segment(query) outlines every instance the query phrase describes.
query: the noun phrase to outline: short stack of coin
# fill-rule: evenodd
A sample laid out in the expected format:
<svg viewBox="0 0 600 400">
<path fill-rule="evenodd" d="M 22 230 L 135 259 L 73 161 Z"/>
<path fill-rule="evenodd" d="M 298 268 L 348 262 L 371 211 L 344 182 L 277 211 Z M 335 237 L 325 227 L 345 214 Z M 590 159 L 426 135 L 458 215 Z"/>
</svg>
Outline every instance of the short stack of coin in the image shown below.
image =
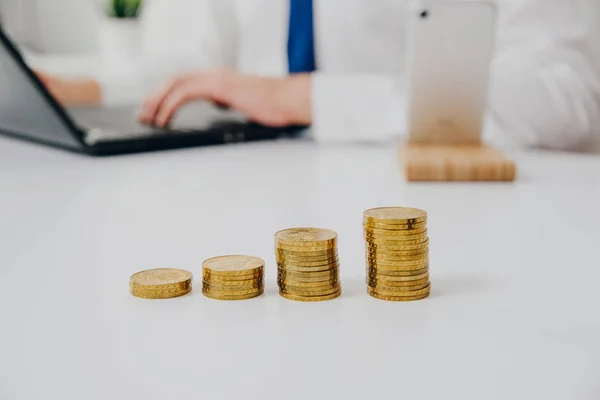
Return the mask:
<svg viewBox="0 0 600 400">
<path fill-rule="evenodd" d="M 429 279 L 429 241 L 427 233 L 427 213 L 421 209 L 397 207 L 387 207 L 368 210 L 364 212 L 363 226 L 366 243 L 367 276 L 368 294 L 379 299 L 391 301 L 410 301 L 423 299 L 429 296 L 431 285 Z"/>
<path fill-rule="evenodd" d="M 256 297 L 264 293 L 264 260 L 256 257 L 239 255 L 231 255 L 212 258 L 203 262 L 203 294 L 207 297 L 220 300 L 243 300 Z"/>
<path fill-rule="evenodd" d="M 339 261 L 337 251 L 337 234 L 331 230 L 315 228 L 295 228 L 281 231 L 275 234 L 275 247 L 278 270 L 278 282 L 280 295 L 287 299 L 299 301 L 322 301 L 336 298 L 341 295 L 341 285 L 339 279 Z"/>
<path fill-rule="evenodd" d="M 184 270 L 178 269 L 160 268 L 162 269 L 145 270 L 132 275 L 130 279 L 130 290 L 132 294 L 137 297 L 149 299 L 164 299 L 182 296 L 188 293 L 192 290 L 192 274 Z"/>
</svg>

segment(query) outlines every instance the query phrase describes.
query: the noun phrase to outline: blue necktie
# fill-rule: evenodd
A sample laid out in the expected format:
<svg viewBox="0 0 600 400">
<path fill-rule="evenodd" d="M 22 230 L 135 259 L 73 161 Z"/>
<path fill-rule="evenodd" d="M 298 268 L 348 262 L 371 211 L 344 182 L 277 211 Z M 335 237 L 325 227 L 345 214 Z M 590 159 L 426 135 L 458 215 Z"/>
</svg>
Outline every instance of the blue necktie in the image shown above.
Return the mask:
<svg viewBox="0 0 600 400">
<path fill-rule="evenodd" d="M 289 36 L 288 37 L 288 64 L 290 74 L 296 73 L 311 72 L 316 70 L 314 46 L 313 13 L 313 0 L 290 0 Z"/>
</svg>

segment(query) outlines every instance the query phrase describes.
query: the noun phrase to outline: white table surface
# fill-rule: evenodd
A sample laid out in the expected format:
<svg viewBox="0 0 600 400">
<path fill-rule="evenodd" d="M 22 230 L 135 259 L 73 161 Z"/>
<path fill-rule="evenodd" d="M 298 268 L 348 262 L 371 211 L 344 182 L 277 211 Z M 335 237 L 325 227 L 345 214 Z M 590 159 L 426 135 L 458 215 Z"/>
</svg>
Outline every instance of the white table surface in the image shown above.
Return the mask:
<svg viewBox="0 0 600 400">
<path fill-rule="evenodd" d="M 598 399 L 600 395 L 600 257 L 598 253 L 600 242 L 600 157 L 554 153 L 515 153 L 521 175 L 515 184 L 406 184 L 397 166 L 393 147 L 321 146 L 301 141 L 266 142 L 107 158 L 91 158 L 0 137 L 0 322 L 0 399 L 32 399 L 346 399 Z M 364 250 L 361 227 L 363 209 L 388 205 L 411 205 L 428 210 L 431 251 L 432 297 L 415 303 L 391 303 L 369 298 L 364 281 Z M 297 226 L 321 226 L 338 231 L 343 295 L 337 300 L 314 304 L 289 301 L 278 297 L 272 235 L 279 229 Z M 249 301 L 223 302 L 202 297 L 200 286 L 202 260 L 231 252 L 266 258 L 266 295 Z M 187 268 L 196 275 L 195 289 L 190 295 L 170 300 L 141 300 L 128 294 L 128 279 L 135 271 L 159 267 Z"/>
</svg>

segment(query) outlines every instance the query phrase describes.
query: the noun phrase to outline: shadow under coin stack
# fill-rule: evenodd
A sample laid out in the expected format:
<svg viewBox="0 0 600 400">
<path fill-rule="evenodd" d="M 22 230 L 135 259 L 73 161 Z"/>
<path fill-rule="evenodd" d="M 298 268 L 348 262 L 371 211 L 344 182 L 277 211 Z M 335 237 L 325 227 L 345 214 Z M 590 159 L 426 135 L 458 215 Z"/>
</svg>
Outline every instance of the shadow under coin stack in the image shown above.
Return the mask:
<svg viewBox="0 0 600 400">
<path fill-rule="evenodd" d="M 264 293 L 264 260 L 256 257 L 239 255 L 231 255 L 212 258 L 203 262 L 203 283 L 202 291 L 205 296 L 213 299 L 224 300 L 243 300 L 256 297 Z"/>
<path fill-rule="evenodd" d="M 280 295 L 287 299 L 308 302 L 322 301 L 336 298 L 341 295 L 341 285 L 339 279 L 339 261 L 337 253 L 337 234 L 330 230 L 314 228 L 296 228 L 281 231 L 275 234 L 276 257 L 278 268 L 278 282 Z"/>
<path fill-rule="evenodd" d="M 429 242 L 426 225 L 427 221 L 427 215 L 425 211 L 419 209 L 396 207 L 378 208 L 365 211 L 363 224 L 366 243 L 367 275 L 368 294 L 375 298 L 391 301 L 410 301 L 423 299 L 429 296 L 431 287 L 429 279 Z"/>
<path fill-rule="evenodd" d="M 130 281 L 130 290 L 132 294 L 137 297 L 149 299 L 164 299 L 182 296 L 188 293 L 192 290 L 192 274 L 186 270 L 176 269 L 162 268 L 157 269 L 142 271 L 131 276 Z"/>
</svg>

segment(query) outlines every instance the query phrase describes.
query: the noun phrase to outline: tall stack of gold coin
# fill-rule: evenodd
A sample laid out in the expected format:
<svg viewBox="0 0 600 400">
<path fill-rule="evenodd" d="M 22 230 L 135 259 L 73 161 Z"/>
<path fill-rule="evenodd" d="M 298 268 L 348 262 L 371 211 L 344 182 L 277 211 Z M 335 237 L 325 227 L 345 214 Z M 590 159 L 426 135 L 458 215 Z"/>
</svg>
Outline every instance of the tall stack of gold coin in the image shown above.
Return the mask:
<svg viewBox="0 0 600 400">
<path fill-rule="evenodd" d="M 379 299 L 391 301 L 410 301 L 423 299 L 429 296 L 431 285 L 429 279 L 429 241 L 427 233 L 427 213 L 421 209 L 397 207 L 389 207 L 365 210 L 363 224 L 366 243 L 367 275 L 368 294 Z"/>
<path fill-rule="evenodd" d="M 147 270 L 139 272 L 131 276 L 130 281 L 130 290 L 132 294 L 137 297 L 149 299 L 164 299 L 176 297 L 184 295 L 188 293 L 192 290 L 192 274 L 188 271 L 179 269 L 161 268 L 159 269 Z"/>
<path fill-rule="evenodd" d="M 275 234 L 275 247 L 278 270 L 278 278 L 279 292 L 282 297 L 292 300 L 310 302 L 334 299 L 341 295 L 341 285 L 339 279 L 339 261 L 337 251 L 337 234 L 331 230 L 315 228 L 296 228 L 281 231 Z"/>
<path fill-rule="evenodd" d="M 264 293 L 264 260 L 257 257 L 238 255 L 231 255 L 212 258 L 203 262 L 203 283 L 202 291 L 205 297 L 221 300 L 243 300 L 256 297 Z"/>
</svg>

